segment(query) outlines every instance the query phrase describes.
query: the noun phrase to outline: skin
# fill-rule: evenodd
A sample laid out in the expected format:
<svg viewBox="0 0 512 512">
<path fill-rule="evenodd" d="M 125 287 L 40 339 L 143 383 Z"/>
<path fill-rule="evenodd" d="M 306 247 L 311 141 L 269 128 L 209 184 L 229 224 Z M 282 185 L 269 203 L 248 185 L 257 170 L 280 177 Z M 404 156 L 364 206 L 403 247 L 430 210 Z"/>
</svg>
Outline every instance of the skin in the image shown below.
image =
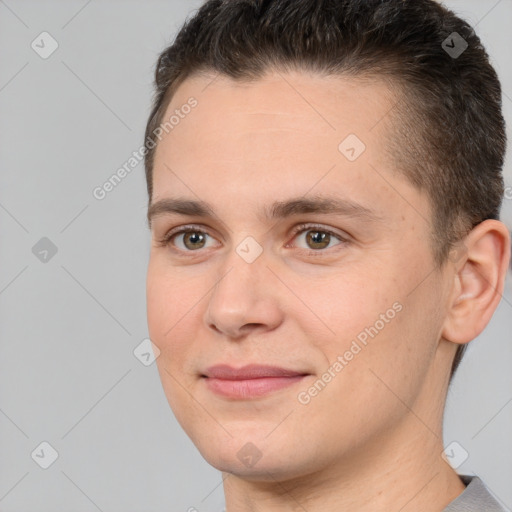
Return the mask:
<svg viewBox="0 0 512 512">
<path fill-rule="evenodd" d="M 151 219 L 152 242 L 147 278 L 147 312 L 150 337 L 161 352 L 156 361 L 166 397 L 180 424 L 208 462 L 223 472 L 227 512 L 322 511 L 441 511 L 465 489 L 459 477 L 443 459 L 442 418 L 451 363 L 458 343 L 466 343 L 481 333 L 500 301 L 510 246 L 507 229 L 500 221 L 485 221 L 470 232 L 456 258 L 436 269 L 430 238 L 432 212 L 430 201 L 393 168 L 392 158 L 386 152 L 390 109 L 396 100 L 384 81 L 273 71 L 255 83 L 243 84 L 222 76 L 193 76 L 182 83 L 169 105 L 165 119 L 193 95 L 199 105 L 159 142 L 155 156 L 153 204 L 168 197 L 207 201 L 215 211 L 213 218 L 161 213 Z M 209 366 L 223 362 L 238 368 L 248 363 L 271 364 L 309 373 L 301 382 L 259 398 L 232 400 L 211 393 L 200 374 Z M 375 219 L 343 214 L 305 213 L 278 219 L 265 219 L 263 208 L 278 200 L 326 195 L 348 199 L 373 210 Z M 371 326 L 396 302 L 403 308 L 305 405 L 296 398 L 316 382 L 366 327 Z M 337 149 L 341 141 L 351 132 L 364 142 L 366 150 L 352 163 Z M 259 258 L 248 264 L 235 250 L 250 235 L 263 248 Z M 190 231 L 207 233 L 205 245 L 178 233 L 167 245 L 159 243 L 171 229 L 194 223 Z M 324 228 L 335 232 L 326 248 L 314 249 L 306 236 Z M 236 455 L 246 442 L 262 457 L 250 466 Z M 302 223 L 320 224 L 294 234 L 293 229 Z"/>
</svg>

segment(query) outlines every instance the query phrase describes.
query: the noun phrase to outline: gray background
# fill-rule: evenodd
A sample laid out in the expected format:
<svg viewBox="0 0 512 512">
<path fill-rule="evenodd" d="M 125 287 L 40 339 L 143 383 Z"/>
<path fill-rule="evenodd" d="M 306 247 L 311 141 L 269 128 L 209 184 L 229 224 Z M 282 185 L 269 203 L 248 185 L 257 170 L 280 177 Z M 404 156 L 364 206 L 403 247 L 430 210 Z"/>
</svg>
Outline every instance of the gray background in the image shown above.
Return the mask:
<svg viewBox="0 0 512 512">
<path fill-rule="evenodd" d="M 141 145 L 152 92 L 153 67 L 158 53 L 168 43 L 187 15 L 200 5 L 200 1 L 46 1 L 0 0 L 0 335 L 0 510 L 7 512 L 164 511 L 220 511 L 223 500 L 220 472 L 207 465 L 181 430 L 167 404 L 155 365 L 146 366 L 132 353 L 147 335 L 145 300 L 145 276 L 150 237 L 145 223 L 146 193 L 142 162 L 102 201 L 93 198 L 92 189 L 102 185 Z M 512 510 L 512 331 L 512 288 L 509 274 L 506 294 L 485 333 L 471 344 L 450 392 L 445 419 L 445 446 L 456 440 L 470 455 L 457 471 L 478 474 L 507 509 Z M 510 63 L 512 1 L 453 0 L 446 3 L 471 22 L 482 39 L 503 82 L 505 118 L 512 124 L 512 67 Z M 60 46 L 45 60 L 30 46 L 43 30 L 49 32 Z M 58 248 L 55 256 L 50 252 L 43 263 L 32 249 L 45 236 Z M 46 470 L 36 464 L 51 453 L 38 445 L 45 440 L 59 453 L 56 461 Z M 503 219 L 512 227 L 512 199 L 507 199 L 503 211 Z M 508 187 L 512 186 L 510 151 L 505 172 Z"/>
</svg>

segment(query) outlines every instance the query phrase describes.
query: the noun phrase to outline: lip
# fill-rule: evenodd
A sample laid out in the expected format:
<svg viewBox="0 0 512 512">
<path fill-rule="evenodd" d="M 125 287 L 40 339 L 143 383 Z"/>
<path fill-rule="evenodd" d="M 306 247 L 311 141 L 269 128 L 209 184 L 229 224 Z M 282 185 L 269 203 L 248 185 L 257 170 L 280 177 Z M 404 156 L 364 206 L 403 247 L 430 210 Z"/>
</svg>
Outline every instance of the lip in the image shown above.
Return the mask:
<svg viewBox="0 0 512 512">
<path fill-rule="evenodd" d="M 216 394 L 229 398 L 240 399 L 245 399 L 263 396 L 282 389 L 294 384 L 300 381 L 309 374 L 299 371 L 274 366 L 250 364 L 238 369 L 225 364 L 220 364 L 208 368 L 202 376 L 209 390 Z"/>
</svg>

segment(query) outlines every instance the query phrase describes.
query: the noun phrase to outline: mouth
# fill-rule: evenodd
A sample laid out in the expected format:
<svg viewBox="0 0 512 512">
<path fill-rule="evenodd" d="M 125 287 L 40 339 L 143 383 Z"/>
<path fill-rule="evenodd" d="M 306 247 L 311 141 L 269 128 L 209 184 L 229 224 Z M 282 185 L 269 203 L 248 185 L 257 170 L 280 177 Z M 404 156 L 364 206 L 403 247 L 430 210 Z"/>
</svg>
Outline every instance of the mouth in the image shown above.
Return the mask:
<svg viewBox="0 0 512 512">
<path fill-rule="evenodd" d="M 209 368 L 201 375 L 208 389 L 215 394 L 225 397 L 235 399 L 249 399 L 264 396 L 288 387 L 297 383 L 306 377 L 309 373 L 279 367 L 263 365 L 248 365 L 238 369 L 223 364 L 214 366 Z"/>
</svg>

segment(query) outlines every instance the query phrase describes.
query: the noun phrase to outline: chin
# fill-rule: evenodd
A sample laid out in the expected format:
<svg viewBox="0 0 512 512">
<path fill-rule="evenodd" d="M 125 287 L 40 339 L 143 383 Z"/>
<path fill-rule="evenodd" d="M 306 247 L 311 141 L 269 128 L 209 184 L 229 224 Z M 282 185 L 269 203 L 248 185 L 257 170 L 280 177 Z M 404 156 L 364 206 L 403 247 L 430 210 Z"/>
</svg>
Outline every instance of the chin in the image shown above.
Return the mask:
<svg viewBox="0 0 512 512">
<path fill-rule="evenodd" d="M 247 435 L 242 442 L 239 438 L 231 438 L 226 442 L 208 440 L 201 443 L 194 443 L 203 457 L 208 463 L 219 471 L 232 474 L 249 481 L 271 482 L 288 480 L 303 477 L 311 473 L 313 469 L 313 464 L 318 463 L 318 456 L 308 459 L 302 451 L 298 454 L 297 445 L 283 446 L 273 443 L 270 440 L 252 443 Z"/>
</svg>

